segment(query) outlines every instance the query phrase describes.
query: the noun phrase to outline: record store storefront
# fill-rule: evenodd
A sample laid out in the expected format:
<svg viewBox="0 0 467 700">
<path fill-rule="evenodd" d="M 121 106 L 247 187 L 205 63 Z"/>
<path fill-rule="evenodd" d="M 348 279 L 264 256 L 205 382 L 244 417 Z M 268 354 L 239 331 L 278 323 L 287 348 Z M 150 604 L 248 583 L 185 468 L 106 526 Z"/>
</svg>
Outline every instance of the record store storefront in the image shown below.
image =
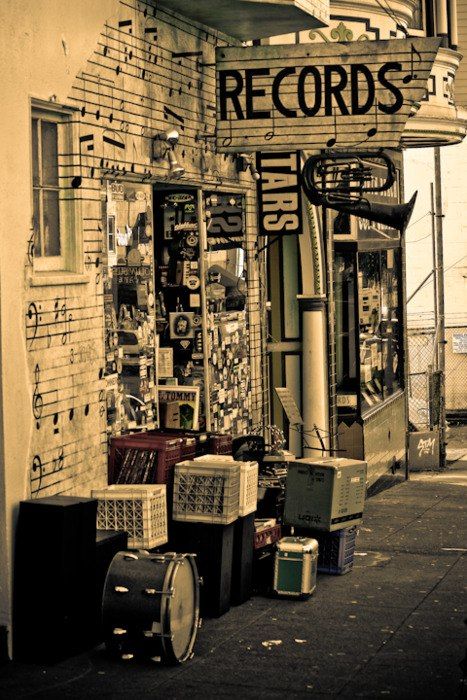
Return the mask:
<svg viewBox="0 0 467 700">
<path fill-rule="evenodd" d="M 205 191 L 195 187 L 137 184 L 114 181 L 109 182 L 103 199 L 108 251 L 108 264 L 105 281 L 107 400 L 108 429 L 110 434 L 150 428 L 227 431 L 237 435 L 247 432 L 251 424 L 250 358 L 247 307 L 247 260 L 245 236 L 245 195 L 239 192 Z"/>
</svg>

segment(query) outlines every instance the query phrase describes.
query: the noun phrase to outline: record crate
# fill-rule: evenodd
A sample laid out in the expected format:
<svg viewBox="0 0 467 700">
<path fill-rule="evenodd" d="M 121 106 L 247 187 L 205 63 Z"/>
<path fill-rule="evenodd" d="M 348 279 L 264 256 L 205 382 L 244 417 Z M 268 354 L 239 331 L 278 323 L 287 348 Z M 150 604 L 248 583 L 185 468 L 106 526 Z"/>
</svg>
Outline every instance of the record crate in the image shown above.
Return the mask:
<svg viewBox="0 0 467 700">
<path fill-rule="evenodd" d="M 193 461 L 205 463 L 235 465 L 239 466 L 240 472 L 240 493 L 239 516 L 244 517 L 256 511 L 257 507 L 258 487 L 258 463 L 253 461 L 239 462 L 241 461 L 235 461 L 231 455 L 213 454 L 207 454 L 198 457 Z"/>
<path fill-rule="evenodd" d="M 207 454 L 217 454 L 232 455 L 232 435 L 196 430 L 185 430 L 178 428 L 164 428 L 163 430 L 153 431 L 155 433 L 161 433 L 171 437 L 183 437 L 195 439 L 196 456 Z M 187 459 L 192 458 L 187 456 L 183 455 Z"/>
<path fill-rule="evenodd" d="M 220 461 L 215 464 L 192 460 L 187 460 L 176 465 L 174 477 L 173 520 L 227 525 L 235 521 L 239 515 L 240 491 L 240 469 L 237 463 L 233 465 Z"/>
<path fill-rule="evenodd" d="M 318 563 L 318 572 L 339 575 L 347 574 L 353 568 L 354 560 L 354 555 L 358 530 L 356 526 L 328 533 L 318 532 L 314 531 L 311 536 L 317 539 L 319 544 Z"/>
<path fill-rule="evenodd" d="M 274 544 L 281 539 L 281 525 L 277 523 L 274 519 L 255 519 L 254 549 L 260 549 L 263 547 Z"/>
<path fill-rule="evenodd" d="M 146 434 L 153 436 L 159 436 L 171 439 L 177 438 L 181 440 L 181 460 L 185 460 L 194 459 L 197 454 L 197 439 L 195 436 L 191 436 L 181 431 L 177 432 L 175 428 L 173 431 L 154 429 L 156 430 L 149 430 Z"/>
<path fill-rule="evenodd" d="M 97 528 L 105 530 L 121 530 L 128 532 L 128 548 L 135 548 L 150 549 L 165 544 L 168 540 L 167 531 L 166 485 L 156 485 L 142 484 L 140 485 L 112 485 L 105 488 L 92 491 L 92 497 L 98 499 L 97 518 Z"/>
<path fill-rule="evenodd" d="M 108 484 L 123 483 L 143 483 L 170 484 L 173 480 L 174 465 L 182 459 L 182 442 L 180 438 L 174 436 L 160 435 L 145 433 L 139 433 L 112 438 L 110 448 L 108 467 Z"/>
</svg>

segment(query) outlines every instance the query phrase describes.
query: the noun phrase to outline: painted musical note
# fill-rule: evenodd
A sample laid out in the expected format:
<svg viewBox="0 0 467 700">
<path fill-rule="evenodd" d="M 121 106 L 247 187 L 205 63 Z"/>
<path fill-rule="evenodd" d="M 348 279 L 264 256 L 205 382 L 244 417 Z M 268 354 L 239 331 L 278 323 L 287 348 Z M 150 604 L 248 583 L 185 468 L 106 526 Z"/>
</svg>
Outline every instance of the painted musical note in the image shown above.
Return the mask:
<svg viewBox="0 0 467 700">
<path fill-rule="evenodd" d="M 111 145 L 119 149 L 125 149 L 125 144 L 120 138 L 117 132 L 113 130 L 106 130 L 103 135 L 103 142 Z M 107 136 L 110 132 L 113 136 Z"/>
<path fill-rule="evenodd" d="M 337 133 L 337 116 L 336 109 L 337 108 L 333 107 L 334 130 L 334 137 L 332 137 L 327 141 L 326 145 L 328 148 L 332 148 L 337 142 L 338 138 Z"/>
<path fill-rule="evenodd" d="M 134 20 L 131 19 L 127 20 L 123 20 L 118 22 L 118 25 L 119 29 L 123 30 L 128 28 L 128 34 L 132 34 L 133 28 L 133 21 Z"/>
<path fill-rule="evenodd" d="M 151 36 L 153 41 L 153 42 L 157 42 L 158 38 L 158 30 L 156 26 L 146 26 L 144 30 L 144 32 L 145 36 L 149 39 Z"/>
<path fill-rule="evenodd" d="M 82 167 L 82 150 L 83 144 L 86 144 L 86 149 L 89 153 L 94 150 L 94 134 L 90 134 L 79 137 L 79 165 L 80 175 L 74 176 L 71 182 L 71 186 L 75 189 L 81 187 L 83 178 L 81 173 L 83 172 Z"/>
<path fill-rule="evenodd" d="M 99 74 L 97 77 L 97 88 L 98 106 L 95 115 L 96 120 L 100 120 L 101 110 L 101 79 Z"/>
<path fill-rule="evenodd" d="M 50 473 L 55 473 L 60 471 L 63 469 L 64 465 L 64 452 L 63 447 L 62 447 L 57 457 L 53 459 L 52 464 L 52 472 Z"/>
<path fill-rule="evenodd" d="M 62 324 L 64 328 L 62 332 L 61 339 L 62 344 L 66 344 L 71 334 L 71 330 L 72 314 L 69 312 L 67 316 L 67 310 L 66 301 L 64 301 L 60 308 L 60 298 L 56 298 L 54 304 L 54 309 L 55 313 L 54 318 L 54 322 L 58 324 Z"/>
<path fill-rule="evenodd" d="M 83 105 L 81 109 L 81 116 L 85 117 L 86 111 L 86 80 L 84 72 L 82 73 L 83 85 L 83 94 L 84 92 L 83 99 Z"/>
<path fill-rule="evenodd" d="M 228 118 L 229 136 L 223 138 L 222 143 L 223 147 L 229 147 L 232 143 L 233 138 L 232 125 L 232 119 L 230 113 L 227 116 Z"/>
<path fill-rule="evenodd" d="M 180 129 L 183 131 L 185 130 L 185 121 L 184 117 L 180 115 L 165 105 L 163 109 L 164 115 L 164 119 L 169 121 L 169 117 L 171 117 L 177 121 Z"/>
<path fill-rule="evenodd" d="M 42 462 L 40 456 L 36 454 L 33 458 L 31 469 L 30 481 L 31 487 L 31 496 L 36 495 L 40 491 L 42 483 L 43 475 L 44 475 Z M 33 491 L 32 487 L 32 481 L 38 478 L 38 484 Z M 39 473 L 38 477 L 36 475 L 37 470 Z"/>
<path fill-rule="evenodd" d="M 404 76 L 402 82 L 405 84 L 409 84 L 412 80 L 417 79 L 417 74 L 414 70 L 414 55 L 416 55 L 418 62 L 421 63 L 422 61 L 422 57 L 420 53 L 416 48 L 412 42 L 411 44 L 411 53 L 410 57 L 411 69 L 410 74 Z"/>
<path fill-rule="evenodd" d="M 31 302 L 28 307 L 27 316 L 29 320 L 33 320 L 33 327 L 32 325 L 33 332 L 32 337 L 28 338 L 30 345 L 29 347 L 32 348 L 37 335 L 39 324 L 41 320 L 41 316 L 39 315 L 37 307 L 35 302 Z"/>
<path fill-rule="evenodd" d="M 275 136 L 275 130 L 276 126 L 275 121 L 275 109 L 273 105 L 272 112 L 272 129 L 265 134 L 264 138 L 268 141 L 272 140 Z M 231 119 L 230 122 L 232 121 Z"/>
<path fill-rule="evenodd" d="M 33 265 L 34 255 L 34 240 L 35 234 L 33 229 L 30 236 L 28 240 L 28 244 L 27 255 L 29 265 Z"/>
<path fill-rule="evenodd" d="M 366 138 L 355 144 L 352 145 L 357 146 L 367 142 L 367 141 L 375 136 L 378 132 L 378 104 L 377 99 L 375 99 L 374 106 L 374 126 L 370 127 L 367 131 Z"/>
<path fill-rule="evenodd" d="M 36 364 L 34 372 L 34 377 L 35 383 L 32 401 L 32 405 L 33 415 L 36 420 L 36 428 L 39 429 L 40 427 L 40 422 L 42 415 L 44 404 L 42 395 L 39 390 L 40 378 L 40 369 L 39 364 Z"/>
</svg>

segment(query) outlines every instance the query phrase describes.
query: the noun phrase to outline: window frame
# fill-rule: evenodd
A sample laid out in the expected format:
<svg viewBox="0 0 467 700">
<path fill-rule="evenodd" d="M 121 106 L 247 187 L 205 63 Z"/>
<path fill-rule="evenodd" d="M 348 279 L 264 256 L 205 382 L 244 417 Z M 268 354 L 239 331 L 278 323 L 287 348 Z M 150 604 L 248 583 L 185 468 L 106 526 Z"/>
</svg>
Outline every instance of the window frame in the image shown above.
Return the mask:
<svg viewBox="0 0 467 700">
<path fill-rule="evenodd" d="M 33 255 L 33 275 L 32 284 L 43 284 L 85 282 L 89 279 L 84 275 L 83 236 L 81 209 L 81 197 L 71 186 L 73 163 L 72 159 L 74 152 L 73 144 L 79 143 L 78 125 L 71 120 L 76 110 L 71 106 L 30 98 L 30 164 L 31 219 L 32 225 L 34 220 L 34 192 L 38 189 L 34 181 L 33 119 L 39 119 L 39 124 L 46 122 L 57 124 L 57 146 L 58 186 L 49 189 L 57 189 L 59 196 L 59 218 L 60 256 Z M 41 154 L 41 143 L 38 138 L 38 152 Z M 39 155 L 39 168 L 42 155 Z M 40 127 L 38 133 L 40 137 Z"/>
</svg>

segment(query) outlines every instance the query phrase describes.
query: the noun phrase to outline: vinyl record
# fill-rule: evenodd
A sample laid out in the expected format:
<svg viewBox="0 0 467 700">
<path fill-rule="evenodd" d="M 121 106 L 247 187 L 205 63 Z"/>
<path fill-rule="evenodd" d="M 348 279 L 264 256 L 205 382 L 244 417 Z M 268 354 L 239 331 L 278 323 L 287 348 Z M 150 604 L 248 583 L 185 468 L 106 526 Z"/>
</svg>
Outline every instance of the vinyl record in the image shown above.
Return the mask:
<svg viewBox="0 0 467 700">
<path fill-rule="evenodd" d="M 185 241 L 187 246 L 191 247 L 195 247 L 197 245 L 198 241 L 198 236 L 194 234 L 191 234 L 186 237 Z"/>
</svg>

